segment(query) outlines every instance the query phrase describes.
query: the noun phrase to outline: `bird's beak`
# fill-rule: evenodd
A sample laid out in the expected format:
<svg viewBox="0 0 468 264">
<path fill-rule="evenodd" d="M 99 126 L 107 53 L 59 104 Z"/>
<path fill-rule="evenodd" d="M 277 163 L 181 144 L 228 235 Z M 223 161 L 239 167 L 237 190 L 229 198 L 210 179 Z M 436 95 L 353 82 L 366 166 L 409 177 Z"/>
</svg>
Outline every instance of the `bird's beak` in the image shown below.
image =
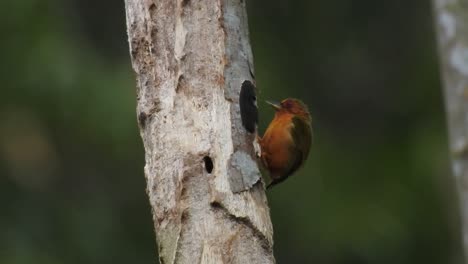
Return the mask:
<svg viewBox="0 0 468 264">
<path fill-rule="evenodd" d="M 270 105 L 276 110 L 280 110 L 281 108 L 280 104 L 276 102 L 266 101 L 266 103 Z"/>
</svg>

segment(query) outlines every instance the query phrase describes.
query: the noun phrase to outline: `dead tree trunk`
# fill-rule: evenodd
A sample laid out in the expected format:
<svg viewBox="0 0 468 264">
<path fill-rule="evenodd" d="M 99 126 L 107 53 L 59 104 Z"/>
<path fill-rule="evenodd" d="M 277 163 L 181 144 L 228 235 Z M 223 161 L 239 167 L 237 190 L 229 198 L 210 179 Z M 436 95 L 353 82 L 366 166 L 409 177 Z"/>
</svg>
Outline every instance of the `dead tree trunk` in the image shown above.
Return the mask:
<svg viewBox="0 0 468 264">
<path fill-rule="evenodd" d="M 256 132 L 250 133 L 243 127 L 240 115 L 239 94 L 244 81 L 252 81 L 252 59 L 244 0 L 126 0 L 127 26 L 132 64 L 137 76 L 137 113 L 139 126 L 145 149 L 147 190 L 152 210 L 161 263 L 274 263 L 272 229 L 267 202 L 256 159 L 254 148 Z"/>
<path fill-rule="evenodd" d="M 435 18 L 437 30 L 441 68 L 445 93 L 446 109 L 448 121 L 450 142 L 450 150 L 452 157 L 452 167 L 453 173 L 459 194 L 462 217 L 463 233 L 463 244 L 465 256 L 468 254 L 468 5 L 466 1 L 462 0 L 434 0 Z"/>
</svg>

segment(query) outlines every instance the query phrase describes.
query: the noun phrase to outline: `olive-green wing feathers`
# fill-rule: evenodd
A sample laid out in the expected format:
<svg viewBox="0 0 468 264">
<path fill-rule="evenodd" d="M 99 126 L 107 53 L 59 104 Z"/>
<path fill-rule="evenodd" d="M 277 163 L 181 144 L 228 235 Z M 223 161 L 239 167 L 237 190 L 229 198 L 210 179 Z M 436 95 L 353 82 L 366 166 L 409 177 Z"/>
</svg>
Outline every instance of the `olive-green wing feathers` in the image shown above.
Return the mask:
<svg viewBox="0 0 468 264">
<path fill-rule="evenodd" d="M 311 126 L 309 122 L 300 117 L 294 117 L 292 120 L 293 125 L 291 128 L 291 134 L 295 145 L 291 147 L 289 151 L 292 158 L 290 161 L 291 164 L 289 166 L 288 174 L 292 174 L 295 171 L 304 163 L 308 156 L 311 144 L 312 138 L 312 130 Z"/>
<path fill-rule="evenodd" d="M 300 117 L 294 117 L 293 120 L 292 118 L 293 122 L 292 134 L 296 147 L 300 149 L 303 153 L 303 157 L 305 161 L 309 153 L 310 148 L 312 139 L 312 131 L 311 122 L 307 121 Z"/>
</svg>

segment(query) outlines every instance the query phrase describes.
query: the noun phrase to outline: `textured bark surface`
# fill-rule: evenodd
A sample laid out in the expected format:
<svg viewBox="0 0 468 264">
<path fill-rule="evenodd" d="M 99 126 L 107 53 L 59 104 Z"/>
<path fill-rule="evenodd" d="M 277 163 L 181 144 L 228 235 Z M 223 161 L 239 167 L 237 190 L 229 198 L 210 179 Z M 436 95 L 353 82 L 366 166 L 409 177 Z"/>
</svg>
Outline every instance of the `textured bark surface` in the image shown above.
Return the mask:
<svg viewBox="0 0 468 264">
<path fill-rule="evenodd" d="M 439 46 L 440 59 L 443 78 L 443 84 L 445 92 L 446 108 L 449 128 L 450 144 L 450 149 L 452 157 L 452 169 L 455 177 L 460 199 L 463 228 L 463 238 L 465 257 L 468 253 L 468 2 L 461 0 L 434 0 L 435 16 Z"/>
<path fill-rule="evenodd" d="M 126 0 L 127 24 L 132 65 L 137 77 L 137 115 L 145 150 L 147 190 L 152 210 L 161 263 L 274 263 L 272 229 L 268 206 L 255 155 L 255 133 L 249 133 L 242 127 L 239 106 L 239 94 L 242 83 L 247 80 L 252 81 L 252 56 L 249 41 L 245 2 L 241 0 Z"/>
</svg>

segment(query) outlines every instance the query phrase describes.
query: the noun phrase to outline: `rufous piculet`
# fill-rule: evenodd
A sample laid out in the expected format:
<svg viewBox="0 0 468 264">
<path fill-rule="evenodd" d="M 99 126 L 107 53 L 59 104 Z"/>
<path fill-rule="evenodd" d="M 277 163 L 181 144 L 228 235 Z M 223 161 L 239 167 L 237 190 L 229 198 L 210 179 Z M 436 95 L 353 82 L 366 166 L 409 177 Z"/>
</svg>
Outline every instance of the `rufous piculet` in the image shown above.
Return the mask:
<svg viewBox="0 0 468 264">
<path fill-rule="evenodd" d="M 261 159 L 263 164 L 269 172 L 271 181 L 267 187 L 267 189 L 285 180 L 297 170 L 306 160 L 308 156 L 312 140 L 312 119 L 307 107 L 303 102 L 297 99 L 288 98 L 278 103 L 267 102 L 276 110 L 275 115 L 264 134 L 262 138 L 258 138 L 261 149 Z"/>
</svg>

